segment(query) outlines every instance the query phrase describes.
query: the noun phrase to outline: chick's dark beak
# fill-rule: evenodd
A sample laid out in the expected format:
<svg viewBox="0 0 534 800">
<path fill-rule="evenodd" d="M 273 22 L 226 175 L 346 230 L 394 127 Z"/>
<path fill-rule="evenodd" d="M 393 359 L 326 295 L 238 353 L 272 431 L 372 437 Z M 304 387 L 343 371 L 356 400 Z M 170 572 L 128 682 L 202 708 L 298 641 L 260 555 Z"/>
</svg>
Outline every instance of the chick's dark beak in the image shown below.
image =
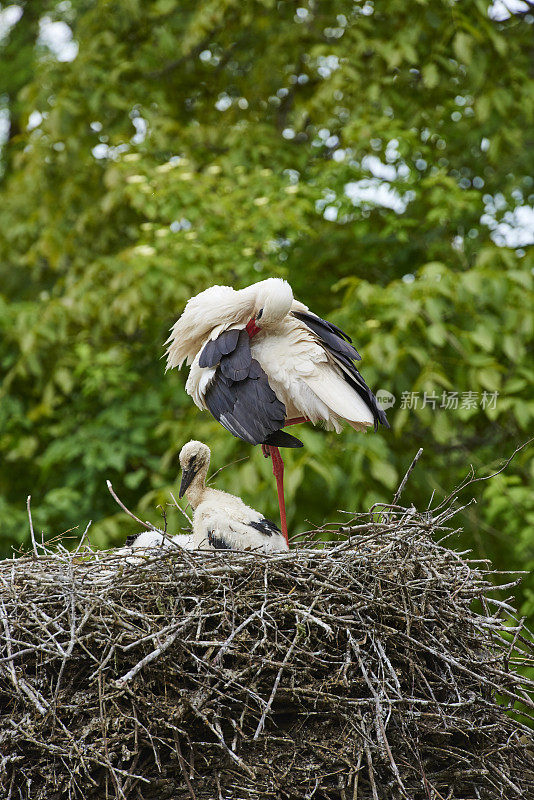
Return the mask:
<svg viewBox="0 0 534 800">
<path fill-rule="evenodd" d="M 198 471 L 198 467 L 194 461 L 190 462 L 186 468 L 182 470 L 182 479 L 179 491 L 179 498 L 182 498 Z"/>
</svg>

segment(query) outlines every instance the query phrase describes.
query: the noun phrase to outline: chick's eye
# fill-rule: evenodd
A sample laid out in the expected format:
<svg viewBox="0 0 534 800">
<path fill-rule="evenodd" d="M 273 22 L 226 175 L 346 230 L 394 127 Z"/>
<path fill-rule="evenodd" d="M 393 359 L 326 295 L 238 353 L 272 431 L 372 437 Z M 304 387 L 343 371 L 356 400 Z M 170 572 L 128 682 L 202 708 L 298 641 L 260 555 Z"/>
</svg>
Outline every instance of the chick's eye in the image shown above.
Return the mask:
<svg viewBox="0 0 534 800">
<path fill-rule="evenodd" d="M 257 315 L 256 314 L 256 319 L 259 320 L 261 318 L 264 308 L 260 309 Z"/>
</svg>

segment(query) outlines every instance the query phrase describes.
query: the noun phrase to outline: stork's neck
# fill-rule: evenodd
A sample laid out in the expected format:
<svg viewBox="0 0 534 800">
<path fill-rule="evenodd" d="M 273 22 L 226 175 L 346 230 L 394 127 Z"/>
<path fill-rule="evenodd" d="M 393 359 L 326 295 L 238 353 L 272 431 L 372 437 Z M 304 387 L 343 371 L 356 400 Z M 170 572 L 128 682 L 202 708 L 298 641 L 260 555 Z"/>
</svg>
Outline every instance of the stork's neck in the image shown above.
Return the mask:
<svg viewBox="0 0 534 800">
<path fill-rule="evenodd" d="M 199 470 L 185 492 L 186 497 L 193 510 L 201 503 L 207 490 L 206 487 L 206 478 L 208 469 L 208 465 L 207 465 Z"/>
</svg>

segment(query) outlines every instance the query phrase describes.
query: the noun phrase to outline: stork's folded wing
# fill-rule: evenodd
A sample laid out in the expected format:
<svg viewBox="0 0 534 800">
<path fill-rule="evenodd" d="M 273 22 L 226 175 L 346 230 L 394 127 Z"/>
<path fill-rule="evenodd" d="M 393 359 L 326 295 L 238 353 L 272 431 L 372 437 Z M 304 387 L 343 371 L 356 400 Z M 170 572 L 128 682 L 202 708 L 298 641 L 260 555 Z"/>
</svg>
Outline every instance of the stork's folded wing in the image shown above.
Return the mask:
<svg viewBox="0 0 534 800">
<path fill-rule="evenodd" d="M 337 326 L 311 313 L 292 311 L 293 315 L 307 326 L 315 335 L 320 343 L 340 368 L 344 381 L 359 396 L 351 401 L 346 388 L 331 375 L 322 383 L 318 374 L 307 380 L 308 384 L 325 403 L 340 416 L 351 422 L 356 422 L 364 427 L 370 423 L 377 429 L 379 423 L 390 428 L 384 411 L 379 407 L 375 396 L 356 367 L 353 361 L 360 361 L 361 357 L 353 345 L 350 337 Z"/>
<path fill-rule="evenodd" d="M 215 418 L 233 435 L 255 445 L 263 443 L 287 447 L 299 447 L 303 444 L 295 437 L 280 430 L 285 424 L 286 410 L 284 404 L 276 397 L 260 364 L 251 355 L 249 335 L 243 330 L 229 330 L 222 333 L 218 338 L 207 343 L 201 352 L 198 361 L 199 368 L 214 369 L 204 392 L 203 402 Z M 194 391 L 196 387 L 188 387 Z"/>
</svg>

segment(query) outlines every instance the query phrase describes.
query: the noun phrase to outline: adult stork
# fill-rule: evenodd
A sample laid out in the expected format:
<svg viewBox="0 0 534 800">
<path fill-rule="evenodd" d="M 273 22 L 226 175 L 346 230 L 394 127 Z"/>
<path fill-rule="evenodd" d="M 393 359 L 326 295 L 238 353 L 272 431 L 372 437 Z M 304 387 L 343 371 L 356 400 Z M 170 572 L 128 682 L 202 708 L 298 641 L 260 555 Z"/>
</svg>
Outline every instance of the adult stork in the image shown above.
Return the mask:
<svg viewBox="0 0 534 800">
<path fill-rule="evenodd" d="M 335 325 L 317 316 L 302 303 L 294 299 L 291 287 L 284 279 L 270 278 L 240 290 L 218 285 L 209 288 L 190 299 L 167 340 L 167 368 L 181 367 L 184 361 L 191 367 L 185 389 L 200 409 L 207 409 L 233 435 L 255 445 L 261 444 L 265 456 L 271 456 L 277 485 L 282 530 L 287 541 L 287 528 L 283 487 L 283 462 L 278 447 L 301 447 L 303 442 L 281 429 L 302 422 L 321 423 L 339 433 L 344 421 L 360 432 L 382 424 L 389 427 L 385 414 L 354 364 L 360 357 L 349 336 Z"/>
</svg>

